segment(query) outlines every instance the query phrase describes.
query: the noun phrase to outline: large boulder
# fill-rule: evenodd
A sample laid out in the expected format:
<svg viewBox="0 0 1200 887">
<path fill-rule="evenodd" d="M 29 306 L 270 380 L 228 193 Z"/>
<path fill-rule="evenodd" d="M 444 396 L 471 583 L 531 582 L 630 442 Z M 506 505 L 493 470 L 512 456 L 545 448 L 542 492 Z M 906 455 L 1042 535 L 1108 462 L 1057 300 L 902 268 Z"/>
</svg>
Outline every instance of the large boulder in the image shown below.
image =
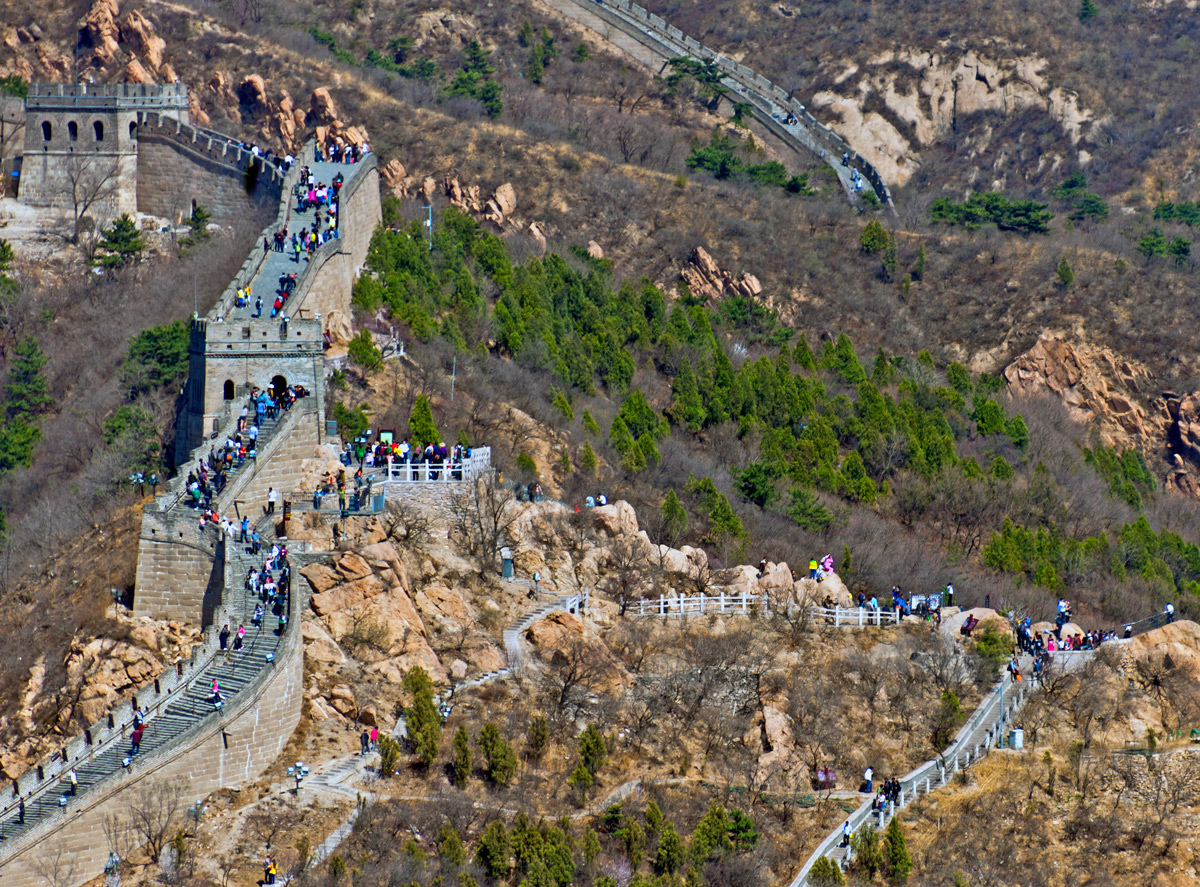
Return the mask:
<svg viewBox="0 0 1200 887">
<path fill-rule="evenodd" d="M 91 47 L 94 59 L 103 67 L 111 62 L 119 49 L 119 29 L 116 21 L 119 11 L 117 0 L 96 0 L 79 23 L 80 31 L 80 45 Z"/>
<path fill-rule="evenodd" d="M 311 93 L 309 113 L 317 125 L 330 125 L 336 122 L 338 118 L 337 108 L 327 87 L 318 87 Z"/>
<path fill-rule="evenodd" d="M 592 509 L 594 522 L 597 529 L 611 536 L 632 536 L 638 534 L 638 525 L 637 516 L 633 506 L 622 500 Z"/>
<path fill-rule="evenodd" d="M 955 614 L 951 616 L 943 616 L 940 632 L 945 636 L 952 639 L 957 639 L 961 637 L 960 630 L 968 618 L 973 617 L 980 621 L 972 633 L 974 637 L 989 623 L 993 625 L 1002 633 L 1009 633 L 1011 629 L 1010 623 L 992 608 L 975 607 Z"/>
<path fill-rule="evenodd" d="M 1178 400 L 1173 398 L 1168 401 L 1168 408 L 1173 424 L 1172 430 L 1180 448 L 1187 458 L 1200 465 L 1200 392 L 1194 392 Z"/>
<path fill-rule="evenodd" d="M 120 38 L 128 46 L 131 51 L 139 55 L 150 70 L 157 72 L 163 67 L 163 53 L 166 47 L 166 41 L 156 34 L 152 25 L 138 10 L 131 10 L 126 15 L 120 26 Z"/>
</svg>

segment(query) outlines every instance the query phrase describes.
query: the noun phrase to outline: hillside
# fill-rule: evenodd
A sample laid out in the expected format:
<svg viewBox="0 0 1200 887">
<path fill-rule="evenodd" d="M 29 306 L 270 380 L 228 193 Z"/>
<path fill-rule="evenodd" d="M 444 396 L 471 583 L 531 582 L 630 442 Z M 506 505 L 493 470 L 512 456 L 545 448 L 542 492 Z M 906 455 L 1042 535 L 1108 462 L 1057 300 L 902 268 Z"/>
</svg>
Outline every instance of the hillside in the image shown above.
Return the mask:
<svg viewBox="0 0 1200 887">
<path fill-rule="evenodd" d="M 211 825 L 196 824 L 187 874 L 137 854 L 138 878 L 249 885 L 267 848 L 293 869 L 349 815 L 359 790 L 375 799 L 335 856 L 298 882 L 435 884 L 746 885 L 783 884 L 857 803 L 858 774 L 899 775 L 939 753 L 1009 657 L 1002 633 L 967 641 L 924 620 L 856 633 L 809 622 L 803 604 L 957 591 L 957 603 L 1041 622 L 1066 598 L 1081 630 L 1114 629 L 1172 606 L 1183 620 L 1200 615 L 1200 357 L 1194 349 L 1197 199 L 1189 89 L 1197 24 L 1186 3 L 987 7 L 649 2 L 673 24 L 790 88 L 894 182 L 895 211 L 846 196 L 829 166 L 772 138 L 695 66 L 653 68 L 534 0 L 464 8 L 382 0 L 32 3 L 0 0 L 0 89 L 39 79 L 187 83 L 193 122 L 283 153 L 316 140 L 371 146 L 384 178 L 384 216 L 327 351 L 327 416 L 346 440 L 379 432 L 490 448 L 498 482 L 480 492 L 497 512 L 397 507 L 382 521 L 311 522 L 293 537 L 338 550 L 328 564 L 307 566 L 305 714 L 285 756 L 252 788 L 213 796 Z M 35 224 L 0 199 L 0 339 L 4 432 L 0 439 L 1 636 L 0 771 L 11 778 L 192 650 L 196 625 L 133 621 L 112 599 L 129 599 L 144 487 L 130 473 L 168 473 L 175 404 L 187 367 L 186 318 L 214 303 L 266 221 L 250 217 L 187 242 L 152 231 L 141 257 L 100 274 L 61 218 Z M 1195 625 L 1182 621 L 1052 674 L 1022 716 L 1028 751 L 1000 754 L 903 814 L 920 884 L 1046 883 L 1185 884 L 1196 788 L 1184 737 L 1196 720 Z M 624 609 L 662 596 L 739 590 L 797 605 L 741 617 L 635 618 Z M 584 593 L 595 601 L 586 614 L 554 612 L 521 631 L 528 667 L 508 674 L 504 634 L 543 592 Z M 392 767 L 354 758 L 361 729 L 403 730 Z M 456 687 L 452 711 L 432 740 L 417 733 L 430 693 Z M 313 797 L 285 797 L 288 761 L 314 761 Z M 810 771 L 824 760 L 842 772 L 844 794 L 815 793 Z M 806 586 L 804 566 L 827 553 L 837 567 L 827 586 Z M 516 549 L 517 582 L 498 580 L 500 539 Z M 1089 864 L 1048 870 L 1077 851 Z M 544 501 L 518 501 L 536 483 Z"/>
</svg>

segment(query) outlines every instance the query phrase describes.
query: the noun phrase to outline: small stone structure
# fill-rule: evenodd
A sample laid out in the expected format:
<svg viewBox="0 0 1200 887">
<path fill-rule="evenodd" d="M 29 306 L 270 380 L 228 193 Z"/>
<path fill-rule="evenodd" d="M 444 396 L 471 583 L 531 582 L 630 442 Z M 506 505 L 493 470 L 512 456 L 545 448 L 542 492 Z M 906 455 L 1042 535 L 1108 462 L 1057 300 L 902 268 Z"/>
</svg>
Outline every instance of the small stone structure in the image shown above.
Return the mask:
<svg viewBox="0 0 1200 887">
<path fill-rule="evenodd" d="M 219 222 L 243 216 L 249 205 L 277 202 L 283 190 L 283 173 L 232 139 L 189 125 L 187 87 L 182 84 L 66 84 L 34 83 L 25 101 L 25 136 L 19 188 L 20 201 L 32 207 L 72 208 L 76 193 L 101 191 L 103 196 L 88 211 L 98 222 L 126 213 L 142 212 L 178 221 L 190 214 L 195 202 L 204 205 Z"/>
</svg>

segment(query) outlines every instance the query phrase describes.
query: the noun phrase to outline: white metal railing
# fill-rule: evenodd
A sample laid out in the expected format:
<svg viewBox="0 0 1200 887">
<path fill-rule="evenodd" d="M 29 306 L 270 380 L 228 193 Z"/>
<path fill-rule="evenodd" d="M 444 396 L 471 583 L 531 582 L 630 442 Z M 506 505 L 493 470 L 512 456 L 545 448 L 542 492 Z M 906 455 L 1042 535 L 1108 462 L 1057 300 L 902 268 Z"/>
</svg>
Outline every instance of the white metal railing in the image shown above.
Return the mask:
<svg viewBox="0 0 1200 887">
<path fill-rule="evenodd" d="M 490 447 L 478 447 L 473 449 L 470 456 L 460 460 L 417 462 L 402 462 L 390 456 L 384 466 L 375 465 L 376 470 L 383 468 L 385 472 L 386 482 L 431 483 L 446 483 L 467 481 L 475 479 L 491 467 Z"/>
<path fill-rule="evenodd" d="M 882 810 L 872 811 L 872 796 L 847 817 L 852 833 L 857 833 L 873 816 L 877 816 L 877 826 L 882 829 L 893 814 L 920 796 L 944 785 L 953 775 L 979 761 L 1000 742 L 1006 726 L 1025 704 L 1032 692 L 1029 684 L 1015 684 L 1007 672 L 980 704 L 941 756 L 925 762 L 900 779 L 900 792 L 896 803 L 887 803 Z M 816 860 L 838 848 L 842 839 L 842 825 L 825 838 L 788 887 L 803 887 Z M 845 863 L 850 863 L 851 853 L 847 847 Z"/>
<path fill-rule="evenodd" d="M 760 610 L 794 613 L 800 605 L 789 599 L 785 602 L 767 595 L 750 594 L 744 590 L 740 592 L 721 592 L 688 596 L 680 595 L 643 598 L 631 603 L 626 609 L 626 616 L 743 615 L 754 613 Z M 809 615 L 815 620 L 821 619 L 837 627 L 855 627 L 897 625 L 900 621 L 900 613 L 894 609 L 826 607 L 809 606 Z"/>
</svg>

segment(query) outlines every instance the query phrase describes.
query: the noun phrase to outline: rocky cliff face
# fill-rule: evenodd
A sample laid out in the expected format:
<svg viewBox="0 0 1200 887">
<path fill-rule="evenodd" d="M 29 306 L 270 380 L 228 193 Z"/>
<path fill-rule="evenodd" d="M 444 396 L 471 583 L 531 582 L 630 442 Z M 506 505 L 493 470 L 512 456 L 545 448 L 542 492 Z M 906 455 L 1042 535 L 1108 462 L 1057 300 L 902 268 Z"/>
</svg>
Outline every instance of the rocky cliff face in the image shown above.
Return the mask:
<svg viewBox="0 0 1200 887">
<path fill-rule="evenodd" d="M 1019 396 L 1049 394 L 1063 400 L 1075 421 L 1098 428 L 1105 443 L 1120 448 L 1133 447 L 1148 455 L 1152 465 L 1169 461 L 1161 476 L 1165 487 L 1190 495 L 1200 495 L 1200 486 L 1193 468 L 1200 468 L 1200 391 L 1183 396 L 1168 393 L 1155 398 L 1153 378 L 1144 367 L 1114 355 L 1111 351 L 1082 343 L 1073 344 L 1054 332 L 1045 331 L 1034 346 L 1011 363 L 1002 373 L 1009 384 L 1009 391 Z"/>
<path fill-rule="evenodd" d="M 1005 114 L 1030 110 L 1044 114 L 1068 139 L 1072 155 L 1048 153 L 1036 161 L 1041 165 L 1057 165 L 1066 161 L 1088 162 L 1087 146 L 1100 123 L 1093 112 L 1080 106 L 1078 95 L 1061 87 L 1052 86 L 1043 75 L 1047 60 L 1031 55 L 1006 55 L 1003 46 L 980 50 L 923 52 L 901 49 L 879 55 L 860 65 L 850 65 L 836 79 L 833 87 L 814 94 L 812 104 L 889 183 L 903 187 L 923 163 L 922 151 L 947 138 L 966 117 L 986 112 Z M 1004 186 L 1004 173 L 1001 168 L 976 184 L 982 190 Z M 977 153 L 989 147 L 990 134 L 986 131 L 976 135 L 976 143 L 959 147 Z"/>
</svg>

